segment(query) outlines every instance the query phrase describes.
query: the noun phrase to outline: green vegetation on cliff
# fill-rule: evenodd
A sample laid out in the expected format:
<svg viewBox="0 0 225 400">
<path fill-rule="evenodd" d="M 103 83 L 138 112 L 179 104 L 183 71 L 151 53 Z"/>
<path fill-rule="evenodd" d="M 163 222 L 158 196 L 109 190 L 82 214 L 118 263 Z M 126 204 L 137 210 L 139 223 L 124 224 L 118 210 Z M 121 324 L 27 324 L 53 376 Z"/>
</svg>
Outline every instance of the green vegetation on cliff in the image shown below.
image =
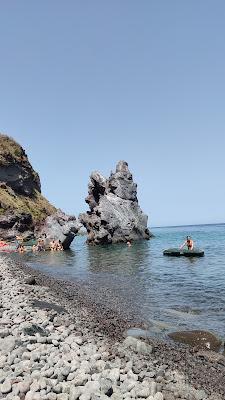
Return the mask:
<svg viewBox="0 0 225 400">
<path fill-rule="evenodd" d="M 0 165 L 4 165 L 9 163 L 9 160 L 13 160 L 18 162 L 22 160 L 20 159 L 24 157 L 27 159 L 25 152 L 22 148 L 18 143 L 8 136 L 3 134 L 0 134 Z"/>
<path fill-rule="evenodd" d="M 3 214 L 7 210 L 12 210 L 19 213 L 25 212 L 31 214 L 34 222 L 38 222 L 43 220 L 49 215 L 53 214 L 56 210 L 56 208 L 48 202 L 48 200 L 44 197 L 37 190 L 33 197 L 20 195 L 16 195 L 12 193 L 12 192 L 8 187 L 4 188 L 0 187 L 0 214 Z"/>
</svg>

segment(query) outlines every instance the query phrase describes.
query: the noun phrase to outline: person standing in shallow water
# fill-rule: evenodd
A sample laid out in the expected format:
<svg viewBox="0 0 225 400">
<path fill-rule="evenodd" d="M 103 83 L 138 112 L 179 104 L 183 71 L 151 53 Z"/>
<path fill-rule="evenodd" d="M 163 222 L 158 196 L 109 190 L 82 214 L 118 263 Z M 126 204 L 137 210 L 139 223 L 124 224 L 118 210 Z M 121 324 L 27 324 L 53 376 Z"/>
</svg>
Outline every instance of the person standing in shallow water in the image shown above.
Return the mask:
<svg viewBox="0 0 225 400">
<path fill-rule="evenodd" d="M 186 245 L 188 249 L 189 250 L 193 250 L 194 246 L 194 243 L 191 237 L 189 236 L 187 236 L 185 241 L 180 247 L 180 249 L 183 249 Z"/>
</svg>

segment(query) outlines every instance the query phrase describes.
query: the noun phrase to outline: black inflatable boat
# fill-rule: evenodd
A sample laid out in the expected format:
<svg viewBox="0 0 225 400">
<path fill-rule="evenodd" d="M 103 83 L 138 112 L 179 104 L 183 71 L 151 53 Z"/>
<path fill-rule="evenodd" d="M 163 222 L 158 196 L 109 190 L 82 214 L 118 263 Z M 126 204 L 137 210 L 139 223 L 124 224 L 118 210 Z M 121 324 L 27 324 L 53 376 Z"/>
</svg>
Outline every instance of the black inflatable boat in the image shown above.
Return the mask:
<svg viewBox="0 0 225 400">
<path fill-rule="evenodd" d="M 204 255 L 204 251 L 200 249 L 196 248 L 195 248 L 192 250 L 185 250 L 177 248 L 171 248 L 163 251 L 163 255 L 170 256 L 181 257 L 179 256 L 192 257 L 203 257 Z"/>
</svg>

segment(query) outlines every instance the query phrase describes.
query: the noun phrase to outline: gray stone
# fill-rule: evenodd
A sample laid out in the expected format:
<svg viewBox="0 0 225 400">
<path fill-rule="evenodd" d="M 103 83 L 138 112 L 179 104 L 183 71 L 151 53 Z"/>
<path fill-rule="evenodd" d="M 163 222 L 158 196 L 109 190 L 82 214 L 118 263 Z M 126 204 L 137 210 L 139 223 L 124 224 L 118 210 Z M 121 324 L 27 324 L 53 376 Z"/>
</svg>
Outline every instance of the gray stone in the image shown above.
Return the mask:
<svg viewBox="0 0 225 400">
<path fill-rule="evenodd" d="M 98 360 L 97 362 L 96 360 L 95 367 L 98 372 L 102 372 L 105 368 L 105 363 L 106 365 L 105 361 L 102 360 Z"/>
<path fill-rule="evenodd" d="M 155 381 L 151 381 L 153 382 L 150 382 L 150 395 L 154 396 L 156 393 L 156 391 L 157 385 Z"/>
<path fill-rule="evenodd" d="M 150 391 L 150 387 L 145 385 L 139 385 L 135 390 L 136 396 L 140 398 L 146 398 L 151 395 Z"/>
<path fill-rule="evenodd" d="M 81 394 L 81 396 L 79 398 L 79 400 L 91 400 L 91 394 L 89 393 L 85 393 Z"/>
<path fill-rule="evenodd" d="M 46 389 L 47 385 L 46 379 L 44 378 L 40 378 L 40 380 L 38 382 L 41 390 L 44 389 Z"/>
<path fill-rule="evenodd" d="M 1 330 L 0 331 L 0 338 L 4 338 L 7 337 L 10 333 L 8 329 L 3 329 Z"/>
<path fill-rule="evenodd" d="M 53 387 L 53 392 L 58 393 L 56 394 L 60 394 L 62 391 L 62 387 L 61 383 L 58 384 Z"/>
<path fill-rule="evenodd" d="M 33 400 L 35 395 L 35 392 L 31 391 L 29 391 L 26 393 L 25 400 Z"/>
<path fill-rule="evenodd" d="M 129 379 L 125 379 L 123 383 L 120 386 L 121 393 L 127 393 L 131 391 L 135 386 L 137 382 L 136 381 L 136 380 Z"/>
<path fill-rule="evenodd" d="M 3 368 L 5 365 L 7 358 L 5 355 L 2 355 L 0 358 L 0 368 Z"/>
<path fill-rule="evenodd" d="M 153 348 L 151 345 L 144 342 L 136 338 L 129 336 L 124 340 L 124 345 L 126 348 L 130 348 L 132 349 L 136 352 L 142 354 L 151 354 L 153 350 Z"/>
<path fill-rule="evenodd" d="M 61 371 L 64 376 L 68 376 L 70 372 L 71 369 L 70 366 L 65 366 Z"/>
<path fill-rule="evenodd" d="M 101 378 L 100 381 L 100 390 L 102 393 L 107 395 L 111 393 L 111 395 L 113 391 L 112 386 L 112 381 L 110 379 L 106 378 Z"/>
<path fill-rule="evenodd" d="M 195 399 L 198 400 L 202 400 L 207 399 L 207 395 L 205 391 L 203 390 L 196 390 L 195 395 Z"/>
<path fill-rule="evenodd" d="M 84 373 L 86 372 L 80 371 L 79 371 L 74 378 L 74 380 L 73 381 L 76 386 L 81 386 L 85 384 L 87 382 L 88 378 L 86 374 Z"/>
<path fill-rule="evenodd" d="M 150 345 L 146 343 L 139 340 L 137 343 L 136 350 L 137 353 L 144 354 L 151 354 L 153 350 L 153 347 Z"/>
<path fill-rule="evenodd" d="M 80 362 L 78 360 L 74 359 L 71 361 L 71 366 L 70 364 L 71 368 L 71 372 L 73 372 L 77 370 L 80 366 Z"/>
<path fill-rule="evenodd" d="M 67 381 L 72 381 L 74 379 L 75 375 L 75 373 L 69 373 L 67 377 Z"/>
<path fill-rule="evenodd" d="M 51 367 L 45 371 L 43 375 L 44 376 L 48 378 L 50 378 L 54 373 L 54 369 L 55 368 Z"/>
</svg>

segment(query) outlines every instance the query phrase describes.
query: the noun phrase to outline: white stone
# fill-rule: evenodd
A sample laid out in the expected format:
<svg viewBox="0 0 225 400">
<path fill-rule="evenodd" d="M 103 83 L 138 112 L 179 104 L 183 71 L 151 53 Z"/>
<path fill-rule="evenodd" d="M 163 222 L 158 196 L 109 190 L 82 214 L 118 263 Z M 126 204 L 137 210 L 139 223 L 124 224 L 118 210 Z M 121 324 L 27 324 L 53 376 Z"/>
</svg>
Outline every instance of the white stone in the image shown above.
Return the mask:
<svg viewBox="0 0 225 400">
<path fill-rule="evenodd" d="M 47 399 L 50 400 L 56 400 L 57 398 L 57 397 L 56 393 L 50 392 L 47 394 Z"/>
<path fill-rule="evenodd" d="M 126 393 L 131 391 L 135 386 L 137 382 L 136 381 L 136 380 L 129 379 L 125 379 L 123 383 L 121 384 L 120 389 L 122 393 Z"/>
<path fill-rule="evenodd" d="M 150 395 L 154 396 L 156 394 L 157 386 L 156 382 L 155 381 L 151 381 L 153 382 L 150 382 Z"/>
<path fill-rule="evenodd" d="M 77 386 L 78 387 L 72 386 L 71 385 L 69 396 L 69 400 L 77 400 L 81 394 L 82 392 L 81 387 Z"/>
<path fill-rule="evenodd" d="M 84 373 L 86 372 L 80 371 L 79 371 L 74 378 L 73 381 L 76 386 L 81 386 L 85 384 L 87 382 L 88 378 L 86 374 Z"/>
<path fill-rule="evenodd" d="M 40 389 L 40 385 L 38 381 L 34 380 L 32 384 L 30 386 L 30 391 L 34 392 L 38 392 Z"/>
<path fill-rule="evenodd" d="M 9 380 L 5 380 L 5 382 L 4 383 L 0 385 L 0 390 L 2 394 L 6 394 L 10 392 L 11 392 L 12 388 L 11 381 Z"/>
<path fill-rule="evenodd" d="M 136 389 L 135 387 L 135 392 L 137 397 L 142 398 L 148 398 L 146 397 L 150 396 L 150 388 L 148 386 L 144 385 L 139 385 L 139 387 L 138 385 Z"/>
<path fill-rule="evenodd" d="M 114 368 L 110 370 L 108 377 L 112 382 L 115 382 L 119 380 L 120 374 L 120 369 L 118 368 Z"/>
<path fill-rule="evenodd" d="M 0 368 L 3 368 L 5 365 L 7 358 L 5 355 L 2 355 L 0 358 Z"/>
<path fill-rule="evenodd" d="M 69 400 L 69 397 L 67 393 L 62 393 L 57 395 L 57 400 Z"/>
<path fill-rule="evenodd" d="M 12 352 L 15 347 L 16 343 L 16 342 L 15 338 L 11 335 L 8 336 L 4 338 L 0 338 L 0 350 L 3 355 L 7 355 L 8 353 Z"/>
<path fill-rule="evenodd" d="M 27 393 L 30 389 L 30 381 L 26 380 L 25 382 L 25 380 L 20 382 L 17 385 L 18 389 L 20 393 Z"/>
<path fill-rule="evenodd" d="M 157 392 L 154 396 L 154 400 L 164 400 L 164 396 L 163 395 L 161 392 Z"/>
<path fill-rule="evenodd" d="M 89 381 L 85 384 L 84 389 L 84 393 L 88 393 L 93 394 L 97 392 L 98 390 L 99 392 L 100 387 L 100 383 L 97 381 Z"/>
</svg>

